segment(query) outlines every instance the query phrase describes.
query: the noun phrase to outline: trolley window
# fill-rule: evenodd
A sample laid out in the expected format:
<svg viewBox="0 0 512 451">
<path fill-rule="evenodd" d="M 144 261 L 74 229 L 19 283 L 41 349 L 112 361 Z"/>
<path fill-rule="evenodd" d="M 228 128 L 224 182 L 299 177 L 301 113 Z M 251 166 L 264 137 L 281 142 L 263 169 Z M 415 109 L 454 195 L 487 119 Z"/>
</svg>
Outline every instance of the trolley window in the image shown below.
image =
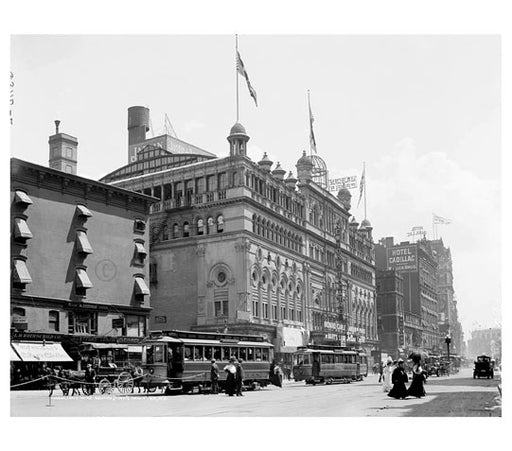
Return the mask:
<svg viewBox="0 0 512 451">
<path fill-rule="evenodd" d="M 193 356 L 193 346 L 189 345 L 185 345 L 184 348 L 184 360 L 192 360 Z"/>
<path fill-rule="evenodd" d="M 212 346 L 205 346 L 204 349 L 204 356 L 206 360 L 211 360 L 213 356 Z"/>
<path fill-rule="evenodd" d="M 321 362 L 323 363 L 330 364 L 334 363 L 334 355 L 330 354 L 322 354 L 321 357 Z"/>
<path fill-rule="evenodd" d="M 165 359 L 164 346 L 162 345 L 150 345 L 146 346 L 146 363 L 149 364 L 165 363 Z"/>
<path fill-rule="evenodd" d="M 248 355 L 247 348 L 243 347 L 239 348 L 239 358 L 245 361 L 248 360 Z"/>
<path fill-rule="evenodd" d="M 221 348 L 222 352 L 222 360 L 227 361 L 229 361 L 230 355 L 230 348 L 228 347 L 223 347 Z"/>
<path fill-rule="evenodd" d="M 263 361 L 268 361 L 270 360 L 269 355 L 269 349 L 267 348 L 263 348 L 262 351 L 262 357 Z"/>
<path fill-rule="evenodd" d="M 213 346 L 213 358 L 215 358 L 217 360 L 222 360 L 222 356 L 221 349 L 223 349 L 219 346 L 215 346 L 214 348 Z"/>
<path fill-rule="evenodd" d="M 237 347 L 233 347 L 229 348 L 231 349 L 231 356 L 233 356 L 238 359 L 239 357 L 239 348 Z"/>
<path fill-rule="evenodd" d="M 255 348 L 255 360 L 257 361 L 261 361 L 262 359 L 262 349 L 260 348 Z"/>
<path fill-rule="evenodd" d="M 198 345 L 194 346 L 194 360 L 199 361 L 204 360 L 204 347 L 202 346 L 196 346 Z"/>
</svg>

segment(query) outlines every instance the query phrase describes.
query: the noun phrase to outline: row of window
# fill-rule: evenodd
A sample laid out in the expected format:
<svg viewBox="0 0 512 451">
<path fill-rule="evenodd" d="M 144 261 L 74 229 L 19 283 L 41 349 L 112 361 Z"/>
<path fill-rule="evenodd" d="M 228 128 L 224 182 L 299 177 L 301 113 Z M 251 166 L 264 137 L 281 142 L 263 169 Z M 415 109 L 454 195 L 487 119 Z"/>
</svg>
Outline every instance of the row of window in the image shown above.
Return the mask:
<svg viewBox="0 0 512 451">
<path fill-rule="evenodd" d="M 252 218 L 252 226 L 253 232 L 278 244 L 297 252 L 302 252 L 302 237 L 274 223 L 254 214 Z"/>
<path fill-rule="evenodd" d="M 280 317 L 278 317 L 278 305 L 274 304 L 271 304 L 269 309 L 269 304 L 260 302 L 256 300 L 252 300 L 252 313 L 253 317 L 259 317 L 263 319 L 280 320 L 286 320 L 302 322 L 303 318 L 302 310 L 296 309 L 292 307 L 280 306 Z"/>
<path fill-rule="evenodd" d="M 165 223 L 161 228 L 161 234 L 157 226 L 153 227 L 152 232 L 152 242 L 157 241 L 160 235 L 162 241 L 167 241 L 171 239 L 183 238 L 193 236 L 198 236 L 215 233 L 222 233 L 224 230 L 224 219 L 223 215 L 218 215 L 216 220 L 212 217 L 207 218 L 206 223 L 203 218 L 198 218 L 195 223 L 191 224 L 190 222 L 186 221 L 181 224 L 175 223 L 170 227 Z"/>
</svg>

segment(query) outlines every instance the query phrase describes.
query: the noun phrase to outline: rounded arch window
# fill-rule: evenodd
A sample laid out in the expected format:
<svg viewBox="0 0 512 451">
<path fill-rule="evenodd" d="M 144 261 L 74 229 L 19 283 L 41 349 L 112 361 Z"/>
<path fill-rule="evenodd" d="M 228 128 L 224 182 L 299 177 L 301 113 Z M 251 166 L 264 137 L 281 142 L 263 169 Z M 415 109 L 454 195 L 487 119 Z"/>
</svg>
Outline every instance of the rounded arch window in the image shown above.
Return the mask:
<svg viewBox="0 0 512 451">
<path fill-rule="evenodd" d="M 173 226 L 173 238 L 178 238 L 179 234 L 179 227 L 177 223 L 176 222 Z"/>
<path fill-rule="evenodd" d="M 222 215 L 219 215 L 217 218 L 217 232 L 220 233 L 224 231 L 224 219 Z"/>
<path fill-rule="evenodd" d="M 214 219 L 211 217 L 210 216 L 207 220 L 207 234 L 211 234 L 213 232 L 214 228 Z"/>
<path fill-rule="evenodd" d="M 263 274 L 261 280 L 263 285 L 265 285 L 267 282 L 267 278 L 265 274 Z"/>
<path fill-rule="evenodd" d="M 200 218 L 200 219 L 197 220 L 197 234 L 199 235 L 203 235 L 204 233 L 204 220 Z"/>
<path fill-rule="evenodd" d="M 189 237 L 190 235 L 190 226 L 188 222 L 184 222 L 183 227 L 183 237 Z"/>
<path fill-rule="evenodd" d="M 226 273 L 222 270 L 218 272 L 217 277 L 217 281 L 221 284 L 223 284 L 226 280 Z"/>
</svg>

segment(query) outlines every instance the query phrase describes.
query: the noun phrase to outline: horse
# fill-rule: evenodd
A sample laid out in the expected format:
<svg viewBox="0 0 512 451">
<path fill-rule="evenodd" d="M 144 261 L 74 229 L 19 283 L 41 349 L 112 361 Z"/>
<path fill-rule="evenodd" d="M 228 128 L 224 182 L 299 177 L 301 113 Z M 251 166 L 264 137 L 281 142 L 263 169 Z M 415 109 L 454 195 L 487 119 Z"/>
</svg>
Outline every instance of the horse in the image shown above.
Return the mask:
<svg viewBox="0 0 512 451">
<path fill-rule="evenodd" d="M 80 395 L 80 388 L 84 389 L 85 375 L 85 371 L 81 370 L 60 369 L 58 375 L 60 379 L 60 383 L 59 384 L 63 394 L 63 396 L 68 396 L 70 388 L 72 389 L 71 397 L 75 395 L 75 394 Z"/>
</svg>

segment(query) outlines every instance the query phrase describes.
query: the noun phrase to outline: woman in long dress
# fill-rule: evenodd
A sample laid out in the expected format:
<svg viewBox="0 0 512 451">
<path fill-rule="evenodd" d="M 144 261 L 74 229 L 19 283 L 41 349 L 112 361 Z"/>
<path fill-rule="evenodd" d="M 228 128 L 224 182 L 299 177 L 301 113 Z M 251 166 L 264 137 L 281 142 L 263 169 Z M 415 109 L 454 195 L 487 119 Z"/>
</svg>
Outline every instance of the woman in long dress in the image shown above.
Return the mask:
<svg viewBox="0 0 512 451">
<path fill-rule="evenodd" d="M 394 369 L 392 357 L 388 357 L 386 364 L 383 370 L 383 391 L 388 393 L 391 389 L 392 384 L 391 377 Z"/>
<path fill-rule="evenodd" d="M 426 396 L 426 393 L 424 387 L 425 377 L 423 369 L 420 364 L 421 358 L 419 355 L 413 355 L 412 358 L 413 362 L 412 375 L 412 381 L 410 386 L 408 390 L 408 395 L 419 398 Z"/>
<path fill-rule="evenodd" d="M 224 371 L 227 373 L 225 389 L 226 393 L 230 396 L 234 396 L 235 391 L 236 387 L 236 373 L 235 358 L 231 357 L 229 364 L 224 367 Z"/>
<path fill-rule="evenodd" d="M 393 387 L 388 394 L 388 396 L 393 397 L 397 399 L 406 399 L 408 392 L 405 383 L 408 382 L 408 377 L 405 371 L 404 367 L 404 363 L 403 359 L 398 359 L 398 367 L 393 371 L 392 375 L 392 379 Z"/>
</svg>

